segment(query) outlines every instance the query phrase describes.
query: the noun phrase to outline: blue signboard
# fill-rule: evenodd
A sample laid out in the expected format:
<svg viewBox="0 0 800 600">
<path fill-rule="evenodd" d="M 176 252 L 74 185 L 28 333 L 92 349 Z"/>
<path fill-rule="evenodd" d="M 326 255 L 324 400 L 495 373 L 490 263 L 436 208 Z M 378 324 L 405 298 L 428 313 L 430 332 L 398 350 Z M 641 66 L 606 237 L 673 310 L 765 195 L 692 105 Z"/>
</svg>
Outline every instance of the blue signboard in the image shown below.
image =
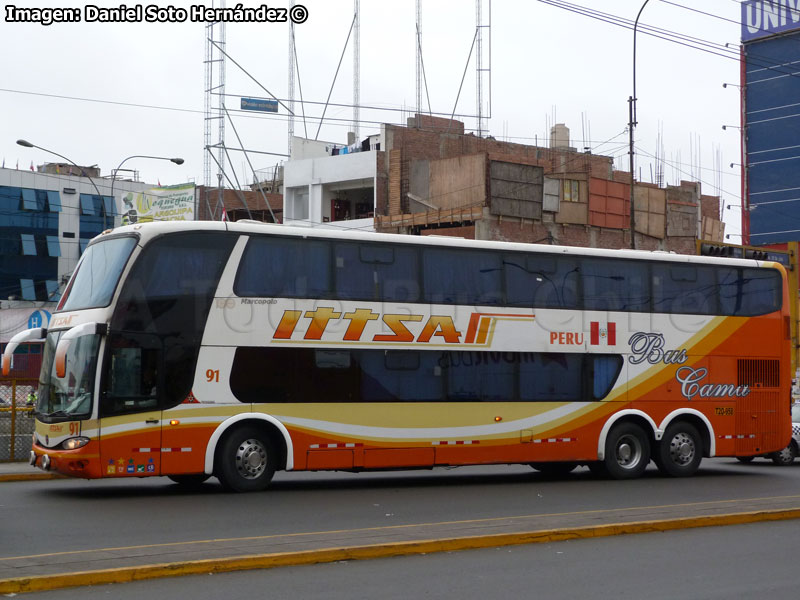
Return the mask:
<svg viewBox="0 0 800 600">
<path fill-rule="evenodd" d="M 750 225 L 750 244 L 756 246 L 800 240 L 800 104 L 800 31 L 756 41 L 744 45 L 745 69 L 744 106 L 745 118 L 745 157 Z M 747 4 L 778 4 L 778 2 L 759 2 Z"/>
<path fill-rule="evenodd" d="M 252 98 L 241 98 L 241 110 L 248 110 L 264 112 L 270 112 L 277 113 L 278 109 L 278 104 L 277 100 L 272 100 Z"/>
<path fill-rule="evenodd" d="M 26 328 L 30 329 L 43 327 L 47 327 L 49 323 L 51 315 L 47 310 L 39 309 L 30 314 Z"/>
<path fill-rule="evenodd" d="M 742 16 L 742 41 L 746 42 L 763 37 L 800 28 L 800 2 L 796 0 L 746 0 L 741 4 Z"/>
</svg>

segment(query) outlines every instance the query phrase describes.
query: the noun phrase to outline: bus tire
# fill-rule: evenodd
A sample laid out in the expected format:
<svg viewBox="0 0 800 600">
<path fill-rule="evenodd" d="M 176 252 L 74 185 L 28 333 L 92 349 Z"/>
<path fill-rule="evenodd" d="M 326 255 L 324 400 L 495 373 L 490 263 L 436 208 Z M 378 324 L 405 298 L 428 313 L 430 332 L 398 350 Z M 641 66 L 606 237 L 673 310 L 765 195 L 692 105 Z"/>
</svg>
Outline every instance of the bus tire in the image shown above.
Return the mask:
<svg viewBox="0 0 800 600">
<path fill-rule="evenodd" d="M 631 422 L 623 422 L 613 427 L 609 433 L 606 441 L 604 465 L 609 476 L 614 479 L 633 479 L 642 475 L 650 461 L 650 443 L 647 435 L 639 425 Z"/>
<path fill-rule="evenodd" d="M 225 436 L 218 449 L 215 464 L 215 473 L 225 490 L 239 492 L 259 491 L 266 488 L 274 474 L 277 462 L 277 453 L 267 434 L 255 426 L 242 426 L 234 429 Z"/>
<path fill-rule="evenodd" d="M 703 444 L 702 439 L 696 427 L 687 422 L 679 421 L 668 426 L 658 446 L 656 464 L 662 474 L 673 477 L 687 477 L 692 475 L 698 470 L 703 454 Z"/>
<path fill-rule="evenodd" d="M 773 463 L 779 466 L 787 466 L 792 464 L 797 454 L 796 448 L 792 442 L 787 447 L 779 451 L 772 453 L 770 457 Z"/>
</svg>

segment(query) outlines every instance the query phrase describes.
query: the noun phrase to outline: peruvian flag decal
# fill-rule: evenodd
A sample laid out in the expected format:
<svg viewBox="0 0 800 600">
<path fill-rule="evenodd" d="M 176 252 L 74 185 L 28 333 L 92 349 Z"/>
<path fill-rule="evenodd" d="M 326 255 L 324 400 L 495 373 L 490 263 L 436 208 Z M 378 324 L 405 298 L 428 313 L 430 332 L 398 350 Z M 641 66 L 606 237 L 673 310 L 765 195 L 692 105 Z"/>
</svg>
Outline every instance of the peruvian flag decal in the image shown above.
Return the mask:
<svg viewBox="0 0 800 600">
<path fill-rule="evenodd" d="M 609 345 L 616 345 L 616 323 L 612 322 L 605 323 L 605 328 L 601 328 L 601 322 L 590 322 L 590 345 L 600 345 L 602 343 Z"/>
</svg>

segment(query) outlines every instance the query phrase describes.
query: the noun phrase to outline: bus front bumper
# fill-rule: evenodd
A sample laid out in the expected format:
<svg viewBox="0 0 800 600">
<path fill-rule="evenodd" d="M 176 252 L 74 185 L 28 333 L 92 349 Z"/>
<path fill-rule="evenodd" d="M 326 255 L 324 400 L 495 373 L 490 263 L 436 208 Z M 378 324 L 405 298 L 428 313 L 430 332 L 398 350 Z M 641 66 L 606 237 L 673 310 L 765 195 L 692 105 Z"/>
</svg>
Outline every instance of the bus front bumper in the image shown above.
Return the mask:
<svg viewBox="0 0 800 600">
<path fill-rule="evenodd" d="M 59 451 L 34 445 L 29 458 L 30 465 L 47 472 L 56 472 L 70 477 L 87 478 L 99 478 L 100 476 L 97 460 L 93 460 L 77 451 Z"/>
</svg>

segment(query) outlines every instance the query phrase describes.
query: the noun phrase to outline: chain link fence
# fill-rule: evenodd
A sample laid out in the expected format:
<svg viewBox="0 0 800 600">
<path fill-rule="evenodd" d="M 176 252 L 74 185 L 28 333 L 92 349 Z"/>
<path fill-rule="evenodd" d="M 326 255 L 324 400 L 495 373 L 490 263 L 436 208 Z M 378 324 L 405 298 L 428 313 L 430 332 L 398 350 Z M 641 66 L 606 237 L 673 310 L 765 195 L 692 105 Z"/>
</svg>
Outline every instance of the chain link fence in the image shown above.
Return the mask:
<svg viewBox="0 0 800 600">
<path fill-rule="evenodd" d="M 32 414 L 32 407 L 26 404 L 30 393 L 36 390 L 39 382 L 34 379 L 17 379 L 13 380 L 0 382 L 0 462 L 27 461 L 32 445 L 32 435 L 34 428 L 34 420 Z"/>
</svg>

